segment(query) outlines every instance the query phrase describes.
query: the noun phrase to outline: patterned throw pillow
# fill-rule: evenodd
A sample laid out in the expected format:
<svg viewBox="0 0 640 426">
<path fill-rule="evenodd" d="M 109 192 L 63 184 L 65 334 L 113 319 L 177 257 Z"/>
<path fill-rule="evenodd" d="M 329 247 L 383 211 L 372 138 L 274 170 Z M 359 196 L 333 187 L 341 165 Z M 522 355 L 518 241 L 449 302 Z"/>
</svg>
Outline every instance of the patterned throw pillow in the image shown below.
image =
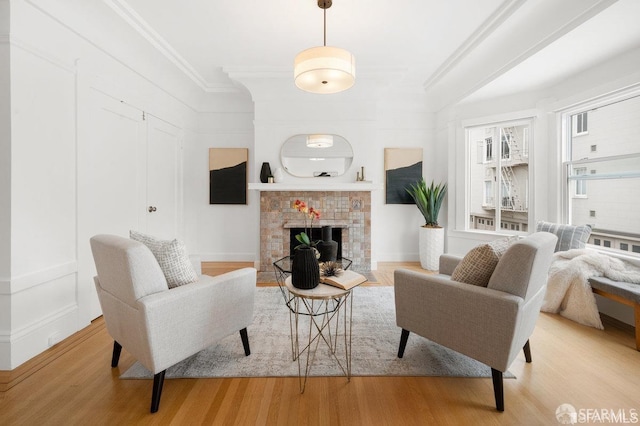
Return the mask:
<svg viewBox="0 0 640 426">
<path fill-rule="evenodd" d="M 130 238 L 144 244 L 151 250 L 163 272 L 167 281 L 169 288 L 173 288 L 199 280 L 198 276 L 189 258 L 185 245 L 178 240 L 161 240 L 149 235 L 134 231 L 130 231 Z"/>
<path fill-rule="evenodd" d="M 541 221 L 536 224 L 536 231 L 541 232 L 549 232 L 555 234 L 558 238 L 558 240 L 555 248 L 555 252 L 562 251 L 566 251 L 572 249 L 584 249 L 592 230 L 590 225 L 576 226 L 558 224 Z"/>
<path fill-rule="evenodd" d="M 451 276 L 451 280 L 479 286 L 486 287 L 500 258 L 512 243 L 516 241 L 518 237 L 510 237 L 505 239 L 501 239 L 477 246 L 467 253 L 454 270 Z"/>
</svg>

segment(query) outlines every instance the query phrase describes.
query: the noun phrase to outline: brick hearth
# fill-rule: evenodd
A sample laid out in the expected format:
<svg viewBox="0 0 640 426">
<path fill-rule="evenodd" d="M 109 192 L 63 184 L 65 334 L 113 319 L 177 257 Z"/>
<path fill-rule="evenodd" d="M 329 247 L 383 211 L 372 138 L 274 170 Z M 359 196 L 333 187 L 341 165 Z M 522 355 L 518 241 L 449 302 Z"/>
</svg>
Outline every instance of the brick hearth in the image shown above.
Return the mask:
<svg viewBox="0 0 640 426">
<path fill-rule="evenodd" d="M 320 221 L 314 221 L 313 228 L 328 225 L 342 228 L 342 250 L 343 256 L 353 260 L 352 269 L 360 271 L 369 271 L 371 266 L 371 193 L 367 191 L 260 191 L 260 271 L 273 271 L 273 262 L 289 254 L 289 236 L 290 228 L 304 226 L 304 217 L 292 207 L 297 198 L 322 212 Z"/>
</svg>

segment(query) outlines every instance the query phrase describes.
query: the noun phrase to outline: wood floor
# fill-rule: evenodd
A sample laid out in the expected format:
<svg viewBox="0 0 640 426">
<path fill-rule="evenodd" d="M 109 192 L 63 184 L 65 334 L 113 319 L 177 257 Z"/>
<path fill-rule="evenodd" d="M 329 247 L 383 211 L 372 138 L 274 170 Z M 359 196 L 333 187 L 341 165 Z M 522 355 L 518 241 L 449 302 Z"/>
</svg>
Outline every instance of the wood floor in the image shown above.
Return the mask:
<svg viewBox="0 0 640 426">
<path fill-rule="evenodd" d="M 349 383 L 342 377 L 309 378 L 304 394 L 299 394 L 298 378 L 166 379 L 158 414 L 149 414 L 151 380 L 120 380 L 117 376 L 133 364 L 134 360 L 124 349 L 117 369 L 110 368 L 112 342 L 101 319 L 96 320 L 84 334 L 83 340 L 5 392 L 0 392 L 0 425 L 128 425 L 132 424 L 291 425 L 558 425 L 554 412 L 560 404 L 569 403 L 577 409 L 608 410 L 624 410 L 627 416 L 640 411 L 640 353 L 634 349 L 633 329 L 606 322 L 605 332 L 582 326 L 555 315 L 541 314 L 531 341 L 533 364 L 526 364 L 521 354 L 509 370 L 518 378 L 504 380 L 506 410 L 502 413 L 495 411 L 491 379 L 419 377 L 353 377 Z M 375 273 L 381 284 L 392 284 L 392 270 L 400 266 L 420 269 L 414 264 L 384 263 Z M 207 273 L 217 273 L 224 269 L 212 266 Z M 231 269 L 240 265 L 226 265 Z"/>
</svg>

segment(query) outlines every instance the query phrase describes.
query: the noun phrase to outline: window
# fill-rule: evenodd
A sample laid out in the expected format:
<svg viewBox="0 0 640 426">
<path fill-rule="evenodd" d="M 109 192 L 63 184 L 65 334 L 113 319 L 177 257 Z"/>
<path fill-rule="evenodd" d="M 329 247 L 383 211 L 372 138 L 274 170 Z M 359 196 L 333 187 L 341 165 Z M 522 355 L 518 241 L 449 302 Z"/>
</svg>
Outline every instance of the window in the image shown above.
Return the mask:
<svg viewBox="0 0 640 426">
<path fill-rule="evenodd" d="M 572 132 L 573 136 L 577 136 L 586 134 L 588 130 L 588 112 L 581 112 L 576 114 L 572 116 L 572 127 L 573 131 Z"/>
<path fill-rule="evenodd" d="M 575 190 L 574 195 L 578 197 L 586 197 L 587 193 L 587 185 L 586 180 L 580 179 L 575 179 Z M 574 176 L 587 175 L 587 167 L 578 167 L 574 169 Z"/>
<path fill-rule="evenodd" d="M 496 124 L 475 126 L 466 128 L 467 161 L 468 167 L 467 171 L 468 195 L 466 207 L 467 223 L 470 229 L 482 229 L 494 231 L 506 230 L 523 231 L 528 229 L 529 183 L 529 151 L 533 143 L 531 120 L 518 120 Z M 508 223 L 501 220 L 503 213 L 507 213 Z M 478 221 L 479 216 L 487 219 L 483 224 Z M 473 161 L 470 157 L 477 155 Z"/>
<path fill-rule="evenodd" d="M 484 199 L 483 206 L 494 206 L 493 195 L 493 183 L 490 179 L 485 181 L 484 192 Z"/>
<path fill-rule="evenodd" d="M 501 138 L 502 148 L 501 146 L 502 159 L 510 159 L 510 158 L 511 142 L 510 144 L 511 135 L 506 133 L 503 131 L 501 131 Z"/>
<path fill-rule="evenodd" d="M 490 137 L 485 139 L 485 162 L 489 162 L 493 161 L 493 155 L 492 138 Z"/>
<path fill-rule="evenodd" d="M 577 225 L 591 224 L 592 228 L 592 237 L 595 245 L 628 252 L 630 244 L 633 252 L 640 253 L 640 246 L 632 243 L 638 240 L 640 233 L 640 204 L 639 200 L 640 176 L 640 105 L 640 91 L 636 89 L 635 93 L 630 93 L 623 98 L 605 100 L 596 104 L 585 106 L 583 111 L 568 112 L 564 114 L 564 172 L 565 180 L 563 188 L 564 200 L 563 210 L 565 222 Z"/>
</svg>

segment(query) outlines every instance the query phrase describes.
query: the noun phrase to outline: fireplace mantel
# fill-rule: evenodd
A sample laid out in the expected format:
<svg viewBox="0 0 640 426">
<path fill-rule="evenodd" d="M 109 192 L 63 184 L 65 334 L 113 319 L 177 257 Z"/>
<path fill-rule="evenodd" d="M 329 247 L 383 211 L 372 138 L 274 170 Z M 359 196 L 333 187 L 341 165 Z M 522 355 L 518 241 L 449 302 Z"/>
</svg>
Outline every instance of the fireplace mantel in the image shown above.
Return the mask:
<svg viewBox="0 0 640 426">
<path fill-rule="evenodd" d="M 368 191 L 368 192 L 381 189 L 381 185 L 370 182 L 336 182 L 292 183 L 283 182 L 279 183 L 248 183 L 248 190 L 271 191 Z"/>
</svg>

